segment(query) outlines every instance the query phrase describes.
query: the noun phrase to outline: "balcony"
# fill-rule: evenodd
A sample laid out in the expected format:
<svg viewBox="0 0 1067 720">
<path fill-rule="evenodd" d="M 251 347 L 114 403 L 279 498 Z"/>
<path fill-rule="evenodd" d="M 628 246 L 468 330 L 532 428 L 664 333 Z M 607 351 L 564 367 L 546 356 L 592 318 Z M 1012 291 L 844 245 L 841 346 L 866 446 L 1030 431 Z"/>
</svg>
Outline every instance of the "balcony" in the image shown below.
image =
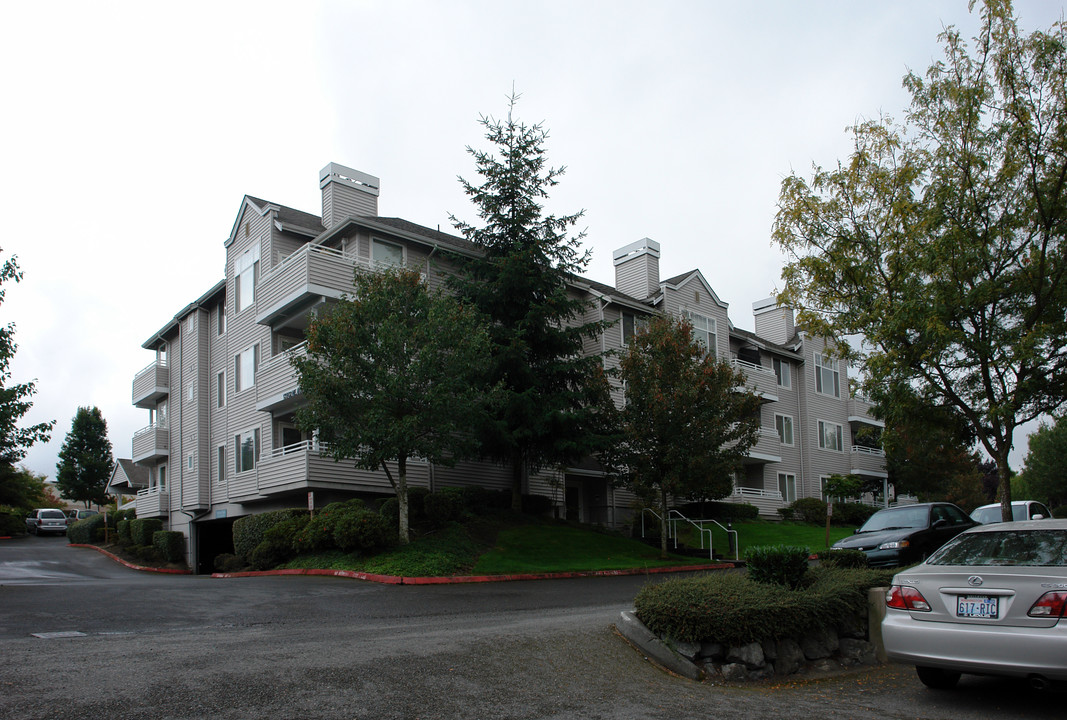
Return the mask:
<svg viewBox="0 0 1067 720">
<path fill-rule="evenodd" d="M 756 444 L 750 448 L 744 461 L 745 464 L 763 464 L 775 462 L 781 462 L 781 445 L 780 438 L 776 430 L 772 428 L 761 427 Z"/>
<path fill-rule="evenodd" d="M 138 518 L 153 517 L 163 517 L 168 515 L 170 508 L 169 493 L 164 489 L 157 486 L 139 490 L 136 497 L 136 513 Z"/>
<path fill-rule="evenodd" d="M 140 371 L 135 376 L 132 387 L 132 404 L 137 407 L 148 409 L 155 407 L 159 400 L 169 395 L 169 368 L 165 360 L 157 360 Z"/>
<path fill-rule="evenodd" d="M 132 445 L 132 462 L 152 462 L 169 456 L 169 428 L 165 425 L 151 425 L 137 431 L 134 435 Z"/>
<path fill-rule="evenodd" d="M 295 370 L 292 366 L 290 360 L 295 357 L 306 357 L 307 353 L 306 343 L 302 343 L 272 358 L 260 366 L 256 374 L 256 391 L 257 395 L 256 410 L 271 412 L 287 412 L 303 402 L 303 395 L 298 385 Z"/>
<path fill-rule="evenodd" d="M 723 500 L 727 502 L 748 504 L 756 506 L 760 516 L 767 518 L 780 519 L 778 509 L 786 505 L 781 492 L 774 490 L 767 490 L 760 488 L 754 488 L 735 486 L 731 495 Z"/>
<path fill-rule="evenodd" d="M 852 396 L 847 401 L 848 420 L 851 424 L 859 423 L 881 428 L 885 427 L 884 422 L 879 420 L 875 419 L 871 411 L 871 403 L 861 398 Z"/>
<path fill-rule="evenodd" d="M 887 478 L 887 474 L 884 451 L 877 448 L 870 448 L 852 444 L 850 455 L 850 467 L 852 473 L 869 477 Z"/>
<path fill-rule="evenodd" d="M 333 249 L 308 244 L 288 257 L 260 278 L 256 291 L 256 322 L 276 329 L 284 327 L 306 327 L 307 312 L 317 305 L 329 299 L 337 299 L 352 290 L 355 268 L 370 269 L 367 262 Z"/>
<path fill-rule="evenodd" d="M 393 489 L 385 473 L 380 470 L 370 471 L 355 467 L 352 461 L 335 462 L 332 458 L 323 454 L 323 448 L 312 439 L 276 449 L 260 460 L 256 470 L 259 496 L 268 496 L 319 489 L 334 489 L 354 492 L 393 493 Z M 409 485 L 429 485 L 429 466 L 425 461 L 409 460 L 407 468 Z M 390 471 L 395 475 L 398 469 L 390 462 Z"/>
<path fill-rule="evenodd" d="M 745 383 L 746 389 L 758 395 L 762 402 L 777 402 L 779 398 L 777 394 L 777 377 L 772 369 L 733 357 L 731 364 L 736 371 L 742 372 L 745 376 Z"/>
</svg>

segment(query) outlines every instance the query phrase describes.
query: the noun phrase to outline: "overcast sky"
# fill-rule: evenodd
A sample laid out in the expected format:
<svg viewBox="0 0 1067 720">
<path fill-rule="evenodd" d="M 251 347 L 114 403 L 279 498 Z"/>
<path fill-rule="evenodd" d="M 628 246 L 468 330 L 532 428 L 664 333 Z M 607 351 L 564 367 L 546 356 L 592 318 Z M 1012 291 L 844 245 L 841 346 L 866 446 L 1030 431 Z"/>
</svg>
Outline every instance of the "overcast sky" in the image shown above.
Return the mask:
<svg viewBox="0 0 1067 720">
<path fill-rule="evenodd" d="M 736 326 L 752 330 L 751 304 L 778 289 L 783 258 L 769 241 L 781 179 L 794 171 L 807 176 L 813 163 L 829 166 L 850 153 L 849 124 L 883 114 L 901 118 L 908 99 L 900 80 L 909 69 L 923 71 L 941 55 L 936 36 L 949 24 L 973 37 L 978 21 L 964 0 L 657 2 L 524 1 L 200 2 L 5 2 L 0 11 L 0 73 L 4 110 L 0 115 L 0 190 L 6 222 L 1 256 L 17 255 L 26 278 L 7 287 L 0 322 L 17 325 L 13 381 L 37 380 L 38 393 L 24 423 L 58 420 L 52 442 L 32 448 L 27 467 L 54 478 L 57 453 L 78 406 L 101 407 L 117 457 L 130 457 L 133 432 L 148 424 L 148 412 L 131 406 L 132 377 L 154 358 L 141 344 L 224 276 L 224 243 L 245 193 L 320 215 L 319 168 L 335 161 L 381 178 L 379 213 L 450 231 L 449 212 L 469 222 L 478 218 L 455 178 L 477 179 L 467 145 L 488 149 L 478 116 L 504 114 L 512 86 L 521 94 L 518 117 L 549 128 L 548 162 L 568 167 L 548 208 L 559 215 L 584 209 L 592 279 L 614 284 L 611 251 L 646 236 L 662 244 L 661 277 L 699 267 L 725 303 Z M 1062 1 L 1036 0 L 1015 5 L 1024 31 L 1047 27 L 1063 15 Z M 1027 446 L 1020 436 L 1015 456 L 1017 468 Z"/>
</svg>

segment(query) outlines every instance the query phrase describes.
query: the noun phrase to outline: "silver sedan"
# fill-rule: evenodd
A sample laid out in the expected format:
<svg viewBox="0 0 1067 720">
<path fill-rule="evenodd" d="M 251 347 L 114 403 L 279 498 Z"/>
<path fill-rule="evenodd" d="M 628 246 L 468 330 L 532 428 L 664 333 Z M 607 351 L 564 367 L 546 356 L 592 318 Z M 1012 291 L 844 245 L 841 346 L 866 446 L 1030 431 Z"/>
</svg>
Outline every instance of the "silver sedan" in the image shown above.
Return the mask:
<svg viewBox="0 0 1067 720">
<path fill-rule="evenodd" d="M 921 564 L 896 574 L 886 595 L 886 615 L 881 629 L 888 658 L 894 661 L 915 665 L 921 682 L 936 689 L 953 688 L 962 673 L 1028 678 L 1036 688 L 1067 679 L 1067 519 L 1001 523 L 979 526 L 962 533 Z"/>
</svg>

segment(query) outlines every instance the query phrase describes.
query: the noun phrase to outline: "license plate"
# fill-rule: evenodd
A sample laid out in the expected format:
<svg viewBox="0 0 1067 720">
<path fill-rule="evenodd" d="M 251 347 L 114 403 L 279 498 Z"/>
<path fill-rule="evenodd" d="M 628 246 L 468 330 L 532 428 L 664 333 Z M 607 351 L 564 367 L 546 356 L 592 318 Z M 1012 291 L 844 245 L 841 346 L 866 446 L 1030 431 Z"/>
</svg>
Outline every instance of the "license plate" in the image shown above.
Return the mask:
<svg viewBox="0 0 1067 720">
<path fill-rule="evenodd" d="M 971 618 L 994 619 L 998 617 L 998 598 L 987 596 L 969 596 L 958 596 L 957 601 L 957 616 L 963 618 Z"/>
</svg>

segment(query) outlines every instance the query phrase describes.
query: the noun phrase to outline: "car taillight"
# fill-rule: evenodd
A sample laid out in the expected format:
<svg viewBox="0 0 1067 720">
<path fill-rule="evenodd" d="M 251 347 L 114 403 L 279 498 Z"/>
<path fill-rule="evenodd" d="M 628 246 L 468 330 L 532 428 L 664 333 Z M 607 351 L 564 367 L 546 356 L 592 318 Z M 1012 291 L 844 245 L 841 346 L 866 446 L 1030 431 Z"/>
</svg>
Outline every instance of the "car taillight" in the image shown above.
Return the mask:
<svg viewBox="0 0 1067 720">
<path fill-rule="evenodd" d="M 887 607 L 904 610 L 917 611 L 925 612 L 932 609 L 921 593 L 915 588 L 908 586 L 904 586 L 892 585 L 886 593 L 886 603 Z"/>
<path fill-rule="evenodd" d="M 1052 591 L 1046 593 L 1040 597 L 1028 611 L 1028 615 L 1032 617 L 1049 618 L 1059 618 L 1064 616 L 1065 610 L 1067 610 L 1067 592 L 1059 591 Z"/>
</svg>

